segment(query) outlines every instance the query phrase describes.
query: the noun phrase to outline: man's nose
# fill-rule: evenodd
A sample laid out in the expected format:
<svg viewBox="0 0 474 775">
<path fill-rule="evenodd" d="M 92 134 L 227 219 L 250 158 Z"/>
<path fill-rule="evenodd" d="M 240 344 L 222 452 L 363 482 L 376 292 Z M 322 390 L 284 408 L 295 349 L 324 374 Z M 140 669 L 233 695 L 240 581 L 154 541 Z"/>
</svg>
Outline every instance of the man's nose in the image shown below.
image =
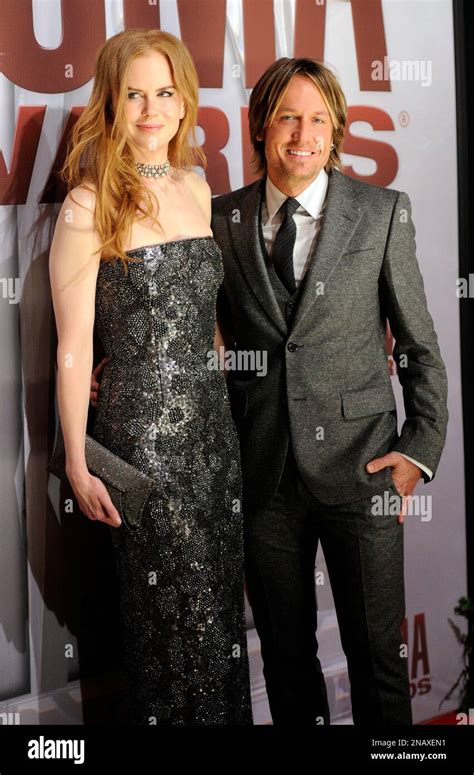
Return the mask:
<svg viewBox="0 0 474 775">
<path fill-rule="evenodd" d="M 305 143 L 310 141 L 313 133 L 314 125 L 310 119 L 299 119 L 298 123 L 293 132 L 294 139 L 298 141 L 302 145 Z"/>
</svg>

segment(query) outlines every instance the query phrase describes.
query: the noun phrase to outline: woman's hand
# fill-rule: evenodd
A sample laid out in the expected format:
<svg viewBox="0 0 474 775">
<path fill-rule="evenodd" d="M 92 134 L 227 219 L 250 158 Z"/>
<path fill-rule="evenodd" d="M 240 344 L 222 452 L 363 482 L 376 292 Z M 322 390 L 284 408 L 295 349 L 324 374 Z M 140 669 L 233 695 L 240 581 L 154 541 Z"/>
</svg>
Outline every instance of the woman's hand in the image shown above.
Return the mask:
<svg viewBox="0 0 474 775">
<path fill-rule="evenodd" d="M 81 510 L 89 519 L 101 521 L 112 527 L 119 527 L 121 523 L 120 515 L 114 505 L 104 484 L 99 478 L 92 475 L 87 471 L 79 473 L 68 473 L 68 478 Z"/>
</svg>

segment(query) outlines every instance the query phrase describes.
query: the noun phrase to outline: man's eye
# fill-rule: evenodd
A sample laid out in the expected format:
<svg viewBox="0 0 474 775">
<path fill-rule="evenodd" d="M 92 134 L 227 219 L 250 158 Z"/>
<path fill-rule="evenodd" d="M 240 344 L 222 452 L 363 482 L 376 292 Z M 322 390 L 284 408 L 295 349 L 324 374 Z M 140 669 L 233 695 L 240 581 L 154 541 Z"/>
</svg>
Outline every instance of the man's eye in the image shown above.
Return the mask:
<svg viewBox="0 0 474 775">
<path fill-rule="evenodd" d="M 284 120 L 292 120 L 294 117 L 291 115 L 283 115 L 282 118 Z"/>
<path fill-rule="evenodd" d="M 322 118 L 318 117 L 317 117 L 313 120 L 316 122 L 324 123 L 324 120 Z"/>
</svg>

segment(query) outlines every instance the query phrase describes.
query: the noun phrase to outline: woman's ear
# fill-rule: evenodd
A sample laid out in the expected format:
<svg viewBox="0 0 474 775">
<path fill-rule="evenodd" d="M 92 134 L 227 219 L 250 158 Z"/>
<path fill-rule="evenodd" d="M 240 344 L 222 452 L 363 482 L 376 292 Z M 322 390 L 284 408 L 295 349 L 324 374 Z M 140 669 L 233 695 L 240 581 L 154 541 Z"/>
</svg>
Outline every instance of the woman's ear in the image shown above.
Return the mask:
<svg viewBox="0 0 474 775">
<path fill-rule="evenodd" d="M 186 113 L 186 108 L 184 102 L 185 101 L 182 101 L 179 118 L 181 120 L 183 119 Z"/>
</svg>

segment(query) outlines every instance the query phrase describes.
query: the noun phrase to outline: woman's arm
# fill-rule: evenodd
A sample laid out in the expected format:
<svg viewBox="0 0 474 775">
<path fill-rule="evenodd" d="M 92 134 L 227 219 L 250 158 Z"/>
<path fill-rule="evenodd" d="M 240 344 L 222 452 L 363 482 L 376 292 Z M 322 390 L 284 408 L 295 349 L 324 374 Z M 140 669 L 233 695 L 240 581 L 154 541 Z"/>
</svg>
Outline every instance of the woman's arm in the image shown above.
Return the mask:
<svg viewBox="0 0 474 775">
<path fill-rule="evenodd" d="M 91 519 L 97 519 L 119 526 L 120 518 L 102 481 L 88 473 L 85 457 L 85 438 L 90 390 L 90 378 L 93 356 L 93 331 L 95 311 L 95 296 L 100 257 L 94 252 L 100 245 L 93 218 L 94 194 L 81 187 L 76 187 L 65 199 L 58 216 L 50 253 L 50 278 L 58 338 L 57 361 L 57 379 L 58 405 L 66 452 L 66 472 L 82 511 Z"/>
</svg>

